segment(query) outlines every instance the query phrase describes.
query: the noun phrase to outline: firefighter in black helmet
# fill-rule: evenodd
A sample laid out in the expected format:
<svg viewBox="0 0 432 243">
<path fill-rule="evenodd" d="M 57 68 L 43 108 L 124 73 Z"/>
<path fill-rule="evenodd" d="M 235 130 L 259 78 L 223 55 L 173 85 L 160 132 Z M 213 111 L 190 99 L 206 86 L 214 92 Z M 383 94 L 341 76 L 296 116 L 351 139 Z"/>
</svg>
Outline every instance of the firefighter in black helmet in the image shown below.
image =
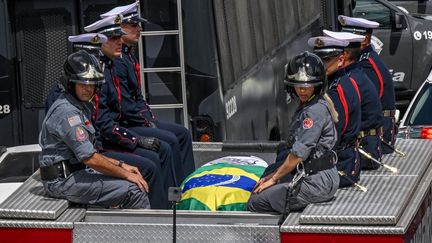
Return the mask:
<svg viewBox="0 0 432 243">
<path fill-rule="evenodd" d="M 107 207 L 136 208 L 149 208 L 150 204 L 147 194 L 148 190 L 148 185 L 137 168 L 117 160 L 106 157 L 98 153 L 93 144 L 95 131 L 89 118 L 86 103 L 90 101 L 95 94 L 97 87 L 105 82 L 103 73 L 100 68 L 98 60 L 93 56 L 84 51 L 80 51 L 69 55 L 64 64 L 62 81 L 66 91 L 57 99 L 48 111 L 43 123 L 39 138 L 39 143 L 42 149 L 39 162 L 41 178 L 47 195 L 56 198 L 63 198 L 75 203 L 84 204 L 92 204 Z"/>
<path fill-rule="evenodd" d="M 327 84 L 324 66 L 319 57 L 309 52 L 303 52 L 290 60 L 286 67 L 286 83 L 288 92 L 292 92 L 300 104 L 290 125 L 290 137 L 286 147 L 278 152 L 275 166 L 269 166 L 271 171 L 266 171 L 261 179 L 256 185 L 248 203 L 248 210 L 262 212 L 276 212 L 286 214 L 293 210 L 300 210 L 310 203 L 327 201 L 332 199 L 339 185 L 339 177 L 335 165 L 337 160 L 332 150 L 337 138 L 336 129 L 334 123 L 337 119 L 337 115 L 329 98 L 324 94 Z M 290 173 L 295 173 L 294 178 L 288 181 L 282 179 Z"/>
</svg>

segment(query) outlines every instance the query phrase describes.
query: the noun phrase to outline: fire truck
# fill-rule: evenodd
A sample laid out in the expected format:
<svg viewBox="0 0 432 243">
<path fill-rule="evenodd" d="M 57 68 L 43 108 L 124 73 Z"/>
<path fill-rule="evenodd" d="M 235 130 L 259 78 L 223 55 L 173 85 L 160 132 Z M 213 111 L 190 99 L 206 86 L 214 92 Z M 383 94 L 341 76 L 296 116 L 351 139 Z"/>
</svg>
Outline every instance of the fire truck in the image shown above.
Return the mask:
<svg viewBox="0 0 432 243">
<path fill-rule="evenodd" d="M 383 162 L 399 169 L 397 175 L 382 169 L 363 173 L 360 183 L 368 189 L 366 193 L 353 187 L 339 190 L 334 200 L 326 203 L 309 205 L 303 212 L 292 212 L 278 225 L 281 216 L 246 212 L 221 212 L 179 211 L 176 217 L 176 224 L 172 223 L 173 212 L 150 210 L 114 210 L 77 206 L 66 201 L 44 197 L 38 170 L 38 156 L 40 149 L 38 145 L 11 146 L 36 143 L 39 129 L 45 113 L 45 98 L 52 85 L 58 81 L 63 61 L 72 50 L 66 36 L 82 33 L 83 27 L 97 20 L 100 14 L 116 6 L 131 3 L 123 0 L 14 0 L 0 0 L 0 80 L 0 135 L 3 139 L 0 160 L 0 179 L 4 182 L 22 181 L 0 205 L 0 240 L 8 242 L 164 242 L 176 239 L 182 242 L 290 242 L 294 241 L 321 242 L 431 242 L 432 168 L 432 143 L 428 140 L 399 140 L 395 146 L 407 153 L 405 158 L 387 154 Z M 294 111 L 295 101 L 289 99 L 284 91 L 284 65 L 290 57 L 306 49 L 306 42 L 309 37 L 320 35 L 322 28 L 338 30 L 337 14 L 361 17 L 380 22 L 381 27 L 373 33 L 382 45 L 381 55 L 392 71 L 400 106 L 405 105 L 419 85 L 428 77 L 432 66 L 430 47 L 432 23 L 428 16 L 411 14 L 384 0 L 236 0 L 166 0 L 152 1 L 142 0 L 140 6 L 142 14 L 148 21 L 143 27 L 142 38 L 136 52 L 140 58 L 144 95 L 159 119 L 181 123 L 190 128 L 196 141 L 210 141 L 194 143 L 194 154 L 197 167 L 213 159 L 228 155 L 256 155 L 271 164 L 274 160 L 277 141 L 286 137 L 287 124 Z"/>
</svg>

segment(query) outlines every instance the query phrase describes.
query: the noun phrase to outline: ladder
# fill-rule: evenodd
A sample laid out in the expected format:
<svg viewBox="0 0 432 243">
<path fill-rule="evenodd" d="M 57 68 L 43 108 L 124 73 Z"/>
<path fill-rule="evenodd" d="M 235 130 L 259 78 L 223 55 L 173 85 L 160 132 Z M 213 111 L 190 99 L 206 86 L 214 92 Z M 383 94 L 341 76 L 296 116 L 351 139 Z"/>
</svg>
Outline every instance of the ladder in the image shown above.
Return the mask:
<svg viewBox="0 0 432 243">
<path fill-rule="evenodd" d="M 146 100 L 153 111 L 164 110 L 175 114 L 177 109 L 181 110 L 182 117 L 182 121 L 172 121 L 178 123 L 182 123 L 187 128 L 189 128 L 189 121 L 187 108 L 186 85 L 184 54 L 182 20 L 182 9 L 181 0 L 177 0 L 177 29 L 157 31 L 149 31 L 143 30 L 141 33 L 141 37 L 139 41 L 139 56 L 141 76 L 141 90 L 142 90 L 144 99 Z M 146 62 L 144 52 L 145 49 L 143 41 L 147 38 L 156 37 L 158 36 L 162 37 L 171 36 L 177 37 L 178 49 L 179 66 L 171 67 L 150 67 L 146 66 Z M 174 80 L 181 82 L 181 102 L 170 103 L 168 104 L 158 104 L 149 99 L 147 90 L 146 82 L 150 82 L 150 80 L 146 80 L 146 74 L 151 74 L 166 73 L 180 74 L 180 80 Z M 141 13 L 141 5 L 140 5 L 139 13 Z M 165 84 L 164 80 L 161 81 Z"/>
</svg>

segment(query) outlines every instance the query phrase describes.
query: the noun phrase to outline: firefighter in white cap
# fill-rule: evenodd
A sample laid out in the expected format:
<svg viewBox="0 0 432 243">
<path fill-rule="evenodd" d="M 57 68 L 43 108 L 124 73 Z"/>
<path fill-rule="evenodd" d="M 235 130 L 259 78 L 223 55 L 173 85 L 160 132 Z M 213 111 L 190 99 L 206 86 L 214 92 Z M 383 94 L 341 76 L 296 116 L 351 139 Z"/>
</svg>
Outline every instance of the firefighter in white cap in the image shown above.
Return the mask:
<svg viewBox="0 0 432 243">
<path fill-rule="evenodd" d="M 382 133 L 382 129 L 383 119 L 381 103 L 377 92 L 372 82 L 366 75 L 358 62 L 360 54 L 360 46 L 365 37 L 360 35 L 355 34 L 348 32 L 336 32 L 324 30 L 324 35 L 340 40 L 345 40 L 349 42 L 349 46 L 345 47 L 344 54 L 346 61 L 343 67 L 351 80 L 355 81 L 358 87 L 359 95 L 361 102 L 361 129 L 358 136 L 360 142 L 361 164 L 363 169 L 378 169 L 380 164 L 367 157 L 362 151 L 364 151 L 376 160 L 381 160 L 382 154 L 380 137 Z"/>
<path fill-rule="evenodd" d="M 362 42 L 360 47 L 361 51 L 360 55 L 359 62 L 367 76 L 371 79 L 379 95 L 382 107 L 383 119 L 383 141 L 393 146 L 395 145 L 397 129 L 395 118 L 396 109 L 395 104 L 395 93 L 393 80 L 389 70 L 371 44 L 372 33 L 374 29 L 379 27 L 379 23 L 361 18 L 357 18 L 340 15 L 338 18 L 342 27 L 342 31 L 349 32 L 365 36 L 365 38 Z M 385 154 L 391 153 L 395 150 L 387 146 L 382 146 L 383 152 Z"/>
</svg>

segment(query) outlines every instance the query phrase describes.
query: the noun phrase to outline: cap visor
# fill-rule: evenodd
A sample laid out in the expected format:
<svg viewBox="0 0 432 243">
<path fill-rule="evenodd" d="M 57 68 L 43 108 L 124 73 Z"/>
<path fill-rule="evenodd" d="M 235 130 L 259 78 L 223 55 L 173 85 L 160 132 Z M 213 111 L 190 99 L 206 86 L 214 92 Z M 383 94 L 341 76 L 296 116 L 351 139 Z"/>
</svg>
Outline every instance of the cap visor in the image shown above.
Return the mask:
<svg viewBox="0 0 432 243">
<path fill-rule="evenodd" d="M 103 33 L 104 34 L 108 37 L 112 37 L 125 35 L 126 34 L 125 32 L 120 29 L 122 28 L 118 28 L 118 29 L 113 30 Z"/>
<path fill-rule="evenodd" d="M 130 21 L 131 22 L 137 23 L 142 22 L 148 22 L 147 19 L 139 17 L 140 16 L 135 16 L 131 18 Z"/>
</svg>

